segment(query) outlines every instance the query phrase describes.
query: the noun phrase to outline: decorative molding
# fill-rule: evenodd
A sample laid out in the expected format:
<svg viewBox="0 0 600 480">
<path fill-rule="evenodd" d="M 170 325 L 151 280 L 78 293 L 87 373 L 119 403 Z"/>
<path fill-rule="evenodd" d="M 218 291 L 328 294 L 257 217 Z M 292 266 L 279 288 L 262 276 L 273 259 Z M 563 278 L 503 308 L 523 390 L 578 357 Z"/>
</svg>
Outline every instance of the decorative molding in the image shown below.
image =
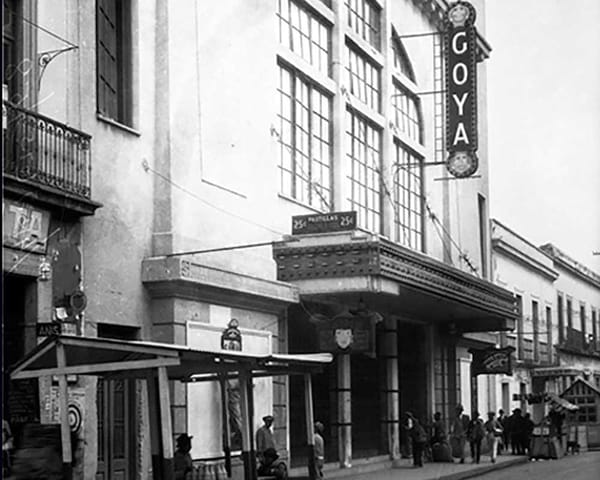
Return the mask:
<svg viewBox="0 0 600 480">
<path fill-rule="evenodd" d="M 284 309 L 289 303 L 299 303 L 299 295 L 297 287 L 281 282 L 262 279 L 196 263 L 184 256 L 146 258 L 142 262 L 142 281 L 153 298 L 175 297 L 207 302 L 237 308 L 276 313 Z"/>
<path fill-rule="evenodd" d="M 555 264 L 567 270 L 573 274 L 584 280 L 596 288 L 600 288 L 600 275 L 584 265 L 578 262 L 562 251 L 550 242 L 539 247 L 539 249 L 551 257 Z"/>
</svg>

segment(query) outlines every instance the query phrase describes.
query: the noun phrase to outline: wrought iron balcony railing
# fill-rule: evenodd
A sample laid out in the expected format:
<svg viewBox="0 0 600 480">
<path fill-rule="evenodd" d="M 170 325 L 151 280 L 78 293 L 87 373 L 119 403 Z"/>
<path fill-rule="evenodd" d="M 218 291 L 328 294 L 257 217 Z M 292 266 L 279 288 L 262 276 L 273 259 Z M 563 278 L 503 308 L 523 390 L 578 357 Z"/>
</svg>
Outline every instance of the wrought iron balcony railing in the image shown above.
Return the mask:
<svg viewBox="0 0 600 480">
<path fill-rule="evenodd" d="M 3 107 L 4 162 L 3 170 L 4 174 L 31 181 L 86 199 L 91 198 L 91 136 L 43 115 L 19 107 L 4 100 Z"/>
</svg>

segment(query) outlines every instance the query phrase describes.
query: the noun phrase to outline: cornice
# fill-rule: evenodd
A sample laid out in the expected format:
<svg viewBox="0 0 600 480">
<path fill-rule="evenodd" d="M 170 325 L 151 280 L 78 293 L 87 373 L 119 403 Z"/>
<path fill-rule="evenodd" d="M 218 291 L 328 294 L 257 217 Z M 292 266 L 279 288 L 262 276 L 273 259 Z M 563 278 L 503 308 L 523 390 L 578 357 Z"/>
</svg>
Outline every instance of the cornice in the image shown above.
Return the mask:
<svg viewBox="0 0 600 480">
<path fill-rule="evenodd" d="M 196 263 L 183 256 L 145 258 L 142 262 L 142 281 L 153 298 L 177 297 L 267 312 L 277 312 L 290 304 L 299 302 L 299 295 L 297 287 L 283 282 L 268 280 Z"/>
<path fill-rule="evenodd" d="M 342 243 L 327 243 L 295 246 L 278 245 L 273 248 L 273 254 L 278 266 L 278 279 L 290 282 L 301 280 L 369 276 L 388 279 L 435 296 L 444 298 L 510 319 L 516 319 L 516 312 L 512 293 L 496 285 L 468 274 L 425 255 L 403 247 L 383 238 L 361 240 Z"/>
<path fill-rule="evenodd" d="M 531 256 L 520 250 L 502 238 L 492 239 L 492 246 L 496 251 L 500 252 L 538 272 L 550 280 L 553 281 L 559 277 L 559 273 L 555 270 L 544 265 Z"/>
</svg>

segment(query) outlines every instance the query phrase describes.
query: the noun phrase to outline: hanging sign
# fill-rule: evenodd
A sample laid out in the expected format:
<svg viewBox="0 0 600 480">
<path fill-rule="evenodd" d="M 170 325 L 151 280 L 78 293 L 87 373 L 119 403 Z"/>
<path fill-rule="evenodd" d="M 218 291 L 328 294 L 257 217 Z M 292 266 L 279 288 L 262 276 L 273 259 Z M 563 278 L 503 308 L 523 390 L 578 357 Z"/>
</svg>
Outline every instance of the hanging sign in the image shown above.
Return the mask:
<svg viewBox="0 0 600 480">
<path fill-rule="evenodd" d="M 471 367 L 472 377 L 481 374 L 494 374 L 503 373 L 508 375 L 512 375 L 512 353 L 515 349 L 509 346 L 501 349 L 491 348 L 480 350 L 471 349 L 469 351 L 473 356 Z"/>
<path fill-rule="evenodd" d="M 478 160 L 476 154 L 478 146 L 477 117 L 477 96 L 476 79 L 477 75 L 476 56 L 476 31 L 474 24 L 476 13 L 474 7 L 468 2 L 459 1 L 452 5 L 447 13 L 447 29 L 444 36 L 446 57 L 446 90 L 447 94 L 446 123 L 446 146 L 449 156 L 446 163 L 447 169 L 454 177 L 467 177 L 472 175 L 478 170 Z"/>
<path fill-rule="evenodd" d="M 335 353 L 370 353 L 374 351 L 375 345 L 375 324 L 371 319 L 357 317 L 352 319 L 346 318 L 334 319 L 330 321 L 319 324 L 317 327 L 319 346 L 320 351 Z"/>
<path fill-rule="evenodd" d="M 353 230 L 357 228 L 357 216 L 356 211 L 347 211 L 345 212 L 333 212 L 325 214 L 317 214 L 294 216 L 292 218 L 292 235 L 334 232 Z"/>
<path fill-rule="evenodd" d="M 28 205 L 5 199 L 3 201 L 3 245 L 22 250 L 38 253 L 45 254 L 47 247 L 47 240 L 50 218 L 50 212 L 35 208 Z"/>
</svg>

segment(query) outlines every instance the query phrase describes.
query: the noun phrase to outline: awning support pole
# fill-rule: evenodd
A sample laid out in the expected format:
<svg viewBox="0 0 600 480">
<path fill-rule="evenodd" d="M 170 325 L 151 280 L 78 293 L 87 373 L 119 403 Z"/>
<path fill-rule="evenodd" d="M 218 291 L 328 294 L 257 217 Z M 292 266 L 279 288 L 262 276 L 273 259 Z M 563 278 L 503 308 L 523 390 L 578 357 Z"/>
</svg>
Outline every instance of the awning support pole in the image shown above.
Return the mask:
<svg viewBox="0 0 600 480">
<path fill-rule="evenodd" d="M 161 480 L 162 476 L 162 469 L 161 452 L 162 448 L 160 439 L 161 425 L 159 411 L 158 393 L 156 383 L 156 378 L 152 370 L 146 377 L 148 402 L 149 423 L 149 427 L 151 443 L 151 452 L 153 479 L 156 480 Z"/>
<path fill-rule="evenodd" d="M 307 450 L 308 458 L 308 464 L 309 480 L 316 480 L 315 448 L 314 443 L 314 417 L 311 374 L 304 374 L 305 415 L 308 452 Z"/>
<path fill-rule="evenodd" d="M 67 480 L 72 480 L 72 456 L 71 433 L 68 418 L 68 397 L 67 378 L 65 374 L 58 375 L 59 387 L 60 420 L 61 428 L 62 458 L 64 478 Z M 66 357 L 63 343 L 57 342 L 56 346 L 57 364 L 58 369 L 66 367 Z"/>
<path fill-rule="evenodd" d="M 399 393 L 398 358 L 398 348 L 397 325 L 395 320 L 390 318 L 385 318 L 385 337 L 384 342 L 387 361 L 387 382 L 387 403 L 388 437 L 390 457 L 395 467 L 399 465 L 400 457 L 400 434 Z"/>
<path fill-rule="evenodd" d="M 223 448 L 225 459 L 225 468 L 227 473 L 227 477 L 231 479 L 232 473 L 231 446 L 231 430 L 230 425 L 229 402 L 228 381 L 225 375 L 222 373 L 219 377 L 219 383 L 221 391 L 222 409 L 223 435 Z"/>
<path fill-rule="evenodd" d="M 158 390 L 160 405 L 161 431 L 163 450 L 163 480 L 174 480 L 174 463 L 173 458 L 174 454 L 173 449 L 173 437 L 170 408 L 169 387 L 167 372 L 165 367 L 158 367 Z"/>
<path fill-rule="evenodd" d="M 339 435 L 339 456 L 340 468 L 350 468 L 352 459 L 352 428 L 351 424 L 352 420 L 351 409 L 351 366 L 349 354 L 342 354 L 337 357 L 338 367 L 337 373 L 338 391 L 338 413 Z"/>
<path fill-rule="evenodd" d="M 244 480 L 257 480 L 256 457 L 252 452 L 251 439 L 252 435 L 251 428 L 252 422 L 249 397 L 249 375 L 247 371 L 240 371 L 239 375 L 240 389 L 240 403 L 242 418 L 242 458 L 244 470 Z"/>
</svg>

